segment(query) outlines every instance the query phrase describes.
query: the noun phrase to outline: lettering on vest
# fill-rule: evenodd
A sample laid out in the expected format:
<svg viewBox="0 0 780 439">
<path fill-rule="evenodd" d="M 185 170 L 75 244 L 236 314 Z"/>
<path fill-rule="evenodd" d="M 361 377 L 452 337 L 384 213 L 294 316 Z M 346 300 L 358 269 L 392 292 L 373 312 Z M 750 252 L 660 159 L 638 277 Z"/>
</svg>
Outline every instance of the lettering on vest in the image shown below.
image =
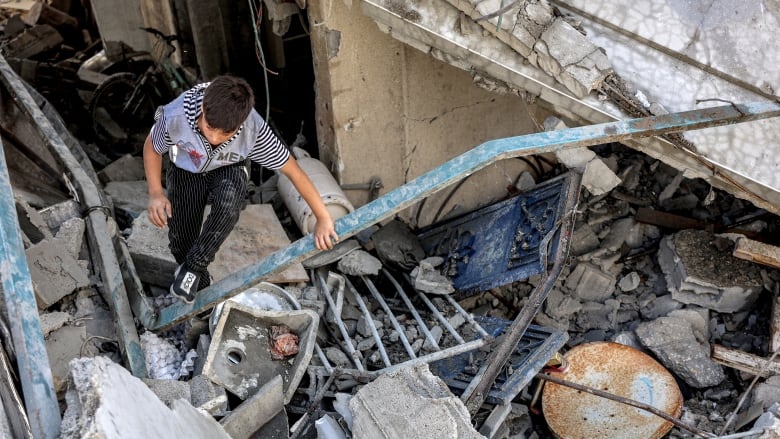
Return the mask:
<svg viewBox="0 0 780 439">
<path fill-rule="evenodd" d="M 230 152 L 224 151 L 220 152 L 216 158 L 216 160 L 221 161 L 226 161 L 232 163 L 243 161 L 246 158 L 235 152 Z"/>
</svg>

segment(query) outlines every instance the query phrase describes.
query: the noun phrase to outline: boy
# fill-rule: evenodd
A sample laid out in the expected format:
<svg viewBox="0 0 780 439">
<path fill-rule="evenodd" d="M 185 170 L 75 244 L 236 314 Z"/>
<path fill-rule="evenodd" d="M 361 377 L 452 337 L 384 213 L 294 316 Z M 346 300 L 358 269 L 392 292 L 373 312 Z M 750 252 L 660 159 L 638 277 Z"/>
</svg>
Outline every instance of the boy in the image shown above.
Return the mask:
<svg viewBox="0 0 780 439">
<path fill-rule="evenodd" d="M 154 125 L 144 144 L 143 159 L 149 194 L 148 216 L 156 227 L 169 226 L 169 247 L 178 265 L 169 291 L 187 303 L 193 302 L 197 291 L 209 286 L 211 281 L 207 268 L 236 223 L 244 200 L 249 173 L 244 164 L 246 158 L 269 169 L 279 171 L 288 177 L 311 208 L 317 220 L 314 233 L 315 246 L 322 250 L 331 249 L 338 240 L 333 221 L 313 184 L 284 146 L 254 109 L 254 97 L 251 87 L 241 78 L 223 75 L 208 83 L 197 85 L 156 111 Z M 161 178 L 164 153 L 169 153 L 171 164 L 166 175 L 167 198 L 164 191 Z M 211 210 L 204 224 L 203 217 L 207 202 L 211 202 Z"/>
</svg>

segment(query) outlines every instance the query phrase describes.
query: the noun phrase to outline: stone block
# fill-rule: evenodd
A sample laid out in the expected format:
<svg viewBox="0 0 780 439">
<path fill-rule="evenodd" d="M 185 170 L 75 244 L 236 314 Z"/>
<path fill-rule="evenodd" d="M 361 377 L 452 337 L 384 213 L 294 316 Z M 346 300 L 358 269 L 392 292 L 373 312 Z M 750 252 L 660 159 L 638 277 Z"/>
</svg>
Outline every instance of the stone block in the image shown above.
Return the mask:
<svg viewBox="0 0 780 439">
<path fill-rule="evenodd" d="M 420 366 L 405 368 L 398 371 L 383 374 L 374 381 L 362 387 L 348 403 L 353 415 L 353 438 L 360 439 L 391 437 L 414 437 L 437 438 L 451 437 L 464 438 L 479 438 L 483 437 L 473 428 L 468 411 L 462 401 L 451 393 L 446 384 L 439 378 L 433 375 L 426 364 Z M 424 422 L 410 422 L 410 420 L 424 420 Z"/>
<path fill-rule="evenodd" d="M 77 260 L 67 249 L 62 247 L 56 240 L 46 240 L 32 246 L 25 251 L 38 306 L 41 310 L 47 308 L 60 300 L 65 296 L 72 293 L 76 289 L 90 286 L 89 274 L 86 261 Z"/>
<path fill-rule="evenodd" d="M 537 61 L 541 69 L 555 78 L 581 99 L 598 87 L 612 71 L 611 65 L 606 55 L 585 36 L 559 16 L 548 26 L 534 45 L 534 50 L 538 56 Z"/>
<path fill-rule="evenodd" d="M 191 392 L 189 383 L 183 381 L 168 379 L 141 379 L 145 385 L 164 403 L 170 408 L 174 400 L 183 399 L 187 401 L 191 401 Z"/>
<path fill-rule="evenodd" d="M 708 342 L 698 340 L 690 323 L 685 319 L 673 317 L 661 317 L 653 321 L 641 323 L 635 331 L 642 344 L 653 352 L 663 364 L 692 387 L 699 388 L 711 387 L 719 384 L 726 378 L 722 367 L 710 358 L 710 348 Z"/>
<path fill-rule="evenodd" d="M 133 218 L 137 218 L 140 216 L 146 216 L 148 204 L 148 187 L 146 181 L 111 181 L 104 188 L 105 193 L 112 199 L 115 208 L 123 211 Z"/>
<path fill-rule="evenodd" d="M 735 258 L 731 254 L 732 245 L 730 241 L 705 231 L 695 230 L 684 230 L 663 238 L 659 246 L 658 262 L 666 278 L 668 288 L 676 300 L 688 304 L 693 304 L 719 312 L 730 313 L 741 311 L 753 304 L 764 287 L 758 266 L 750 262 Z"/>
<path fill-rule="evenodd" d="M 316 340 L 316 333 L 319 322 L 317 314 L 309 310 L 281 311 L 272 311 L 258 310 L 233 301 L 226 301 L 224 305 L 213 335 L 206 361 L 203 367 L 203 374 L 242 399 L 250 397 L 263 385 L 278 375 L 283 376 L 285 403 L 289 403 L 310 361 Z M 270 327 L 276 325 L 286 325 L 298 338 L 298 353 L 282 362 L 271 358 L 269 334 Z"/>
<path fill-rule="evenodd" d="M 98 173 L 98 177 L 104 185 L 110 182 L 129 181 L 141 181 L 145 179 L 145 175 L 143 163 L 143 158 L 138 156 L 133 156 L 128 154 L 123 156 L 106 166 Z"/>
<path fill-rule="evenodd" d="M 53 378 L 55 391 L 59 394 L 65 392 L 68 380 L 69 365 L 70 361 L 81 356 L 81 350 L 87 339 L 86 328 L 82 326 L 64 326 L 49 334 L 45 340 L 46 350 Z"/>
<path fill-rule="evenodd" d="M 565 287 L 574 292 L 576 297 L 582 300 L 597 301 L 602 301 L 612 296 L 615 286 L 615 278 L 605 273 L 593 264 L 587 263 L 580 263 L 574 269 L 571 274 L 567 277 Z"/>
<path fill-rule="evenodd" d="M 282 377 L 277 375 L 260 388 L 253 396 L 241 404 L 219 422 L 233 439 L 250 439 L 259 430 L 279 413 L 284 411 L 283 382 Z"/>
<path fill-rule="evenodd" d="M 174 400 L 170 409 L 139 379 L 133 376 L 123 367 L 104 357 L 76 359 L 70 364 L 69 387 L 66 396 L 67 406 L 63 419 L 60 438 L 69 439 L 173 438 L 184 437 L 191 439 L 231 439 L 224 429 L 212 418 L 195 409 L 185 400 Z"/>
</svg>

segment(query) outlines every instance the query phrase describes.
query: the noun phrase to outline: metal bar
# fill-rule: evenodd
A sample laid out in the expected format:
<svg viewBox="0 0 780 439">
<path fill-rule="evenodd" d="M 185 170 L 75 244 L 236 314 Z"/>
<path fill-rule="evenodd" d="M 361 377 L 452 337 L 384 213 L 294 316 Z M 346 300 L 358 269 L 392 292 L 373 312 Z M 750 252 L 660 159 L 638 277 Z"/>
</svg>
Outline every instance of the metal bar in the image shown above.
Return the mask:
<svg viewBox="0 0 780 439">
<path fill-rule="evenodd" d="M 147 374 L 145 363 L 131 309 L 127 297 L 126 290 L 113 245 L 113 235 L 109 231 L 107 220 L 107 210 L 101 193 L 94 181 L 90 178 L 37 105 L 25 86 L 3 57 L 0 57 L 0 79 L 13 100 L 13 104 L 22 116 L 16 123 L 29 122 L 29 135 L 33 136 L 33 140 L 45 146 L 65 171 L 68 178 L 74 183 L 82 204 L 88 214 L 86 221 L 89 248 L 94 264 L 102 282 L 101 288 L 104 298 L 109 304 L 117 327 L 120 349 L 126 366 L 136 377 L 145 378 Z M 148 303 L 145 308 L 149 309 Z"/>
<path fill-rule="evenodd" d="M 366 283 L 366 285 L 372 295 L 382 308 L 387 316 L 390 318 L 391 323 L 398 334 L 401 341 L 411 359 L 417 358 L 407 338 L 403 329 L 390 308 L 387 303 L 376 288 L 373 283 Z"/>
<path fill-rule="evenodd" d="M 458 312 L 466 318 L 466 319 L 483 338 L 489 338 L 490 336 L 473 317 L 470 313 L 466 312 L 456 301 L 449 296 L 446 296 L 446 298 L 451 305 L 456 308 Z"/>
<path fill-rule="evenodd" d="M 780 115 L 780 104 L 773 102 L 758 102 L 739 105 L 728 105 L 651 117 L 626 120 L 494 140 L 486 142 L 368 203 L 336 221 L 336 230 L 342 240 L 413 205 L 420 200 L 499 160 L 515 157 L 559 151 L 566 149 L 621 141 L 625 140 L 770 118 Z M 217 303 L 242 291 L 273 274 L 314 254 L 315 250 L 313 239 L 311 233 L 259 262 L 232 274 L 200 292 L 192 304 L 179 303 L 163 308 L 157 316 L 148 308 L 138 317 L 147 328 L 154 330 L 170 326 L 213 306 Z"/>
<path fill-rule="evenodd" d="M 497 377 L 506 364 L 534 317 L 541 307 L 549 292 L 553 287 L 561 272 L 568 254 L 572 232 L 574 227 L 576 206 L 580 191 L 581 175 L 572 172 L 567 190 L 564 214 L 560 220 L 560 224 L 553 228 L 545 237 L 540 245 L 540 258 L 543 268 L 547 269 L 547 252 L 552 239 L 558 229 L 559 236 L 557 248 L 552 269 L 546 276 L 544 282 L 538 285 L 530 295 L 527 302 L 520 311 L 508 329 L 500 343 L 493 349 L 477 375 L 464 392 L 461 397 L 470 413 L 474 415 L 484 402 Z"/>
<path fill-rule="evenodd" d="M 31 278 L 21 237 L 12 189 L 3 148 L 0 141 L 0 279 L 15 351 L 19 375 L 31 429 L 35 438 L 55 438 L 59 437 L 61 417 L 43 335 Z"/>
<path fill-rule="evenodd" d="M 447 330 L 454 339 L 459 343 L 465 343 L 465 341 L 442 314 L 427 297 L 425 294 L 415 289 L 416 294 L 426 305 L 432 313 Z M 412 283 L 408 275 L 405 275 L 405 277 L 410 284 Z"/>
<path fill-rule="evenodd" d="M 364 370 L 361 362 L 359 361 L 357 352 L 354 348 L 352 341 L 348 334 L 347 330 L 337 310 L 333 299 L 330 295 L 329 289 L 325 280 L 320 273 L 316 273 L 315 276 L 321 285 L 321 288 L 326 299 L 335 318 L 338 327 L 344 340 L 345 346 L 353 362 L 360 371 Z"/>
<path fill-rule="evenodd" d="M 348 288 L 352 293 L 361 310 L 370 329 L 373 337 L 377 344 L 378 349 L 385 366 L 391 366 L 392 364 L 389 358 L 379 335 L 371 314 L 361 296 L 346 276 L 344 276 L 345 282 Z"/>
<path fill-rule="evenodd" d="M 425 336 L 432 346 L 437 350 L 441 349 L 431 333 L 429 329 L 407 295 L 405 293 L 400 285 L 384 267 L 382 271 L 387 278 L 391 281 L 399 295 L 409 309 Z M 363 277 L 365 282 L 370 282 L 370 280 L 364 276 Z"/>
</svg>

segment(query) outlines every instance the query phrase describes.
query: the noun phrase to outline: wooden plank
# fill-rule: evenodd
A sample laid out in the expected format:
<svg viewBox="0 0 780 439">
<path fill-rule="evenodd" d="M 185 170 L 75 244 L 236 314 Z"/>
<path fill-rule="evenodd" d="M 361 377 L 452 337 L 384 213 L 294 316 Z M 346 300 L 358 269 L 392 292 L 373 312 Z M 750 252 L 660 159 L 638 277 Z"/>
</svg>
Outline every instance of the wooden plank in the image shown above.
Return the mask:
<svg viewBox="0 0 780 439">
<path fill-rule="evenodd" d="M 767 359 L 756 355 L 714 344 L 712 346 L 711 358 L 718 363 L 754 375 L 758 375 L 765 377 L 780 374 L 780 358 L 767 365 Z M 766 369 L 761 373 L 762 367 Z"/>
<path fill-rule="evenodd" d="M 238 222 L 216 255 L 215 260 L 209 267 L 209 271 L 213 277 L 215 282 L 248 266 L 257 264 L 270 254 L 289 245 L 290 241 L 271 206 L 264 204 L 250 204 L 241 213 Z M 309 282 L 309 277 L 301 264 L 297 263 L 279 274 L 271 276 L 268 281 L 274 283 L 286 283 Z"/>
<path fill-rule="evenodd" d="M 780 247 L 774 246 L 746 238 L 738 238 L 732 255 L 738 258 L 754 262 L 774 268 L 780 268 Z"/>
<path fill-rule="evenodd" d="M 675 230 L 692 229 L 705 229 L 707 225 L 705 222 L 695 219 L 648 208 L 643 207 L 638 209 L 634 219 L 638 222 Z"/>
</svg>

